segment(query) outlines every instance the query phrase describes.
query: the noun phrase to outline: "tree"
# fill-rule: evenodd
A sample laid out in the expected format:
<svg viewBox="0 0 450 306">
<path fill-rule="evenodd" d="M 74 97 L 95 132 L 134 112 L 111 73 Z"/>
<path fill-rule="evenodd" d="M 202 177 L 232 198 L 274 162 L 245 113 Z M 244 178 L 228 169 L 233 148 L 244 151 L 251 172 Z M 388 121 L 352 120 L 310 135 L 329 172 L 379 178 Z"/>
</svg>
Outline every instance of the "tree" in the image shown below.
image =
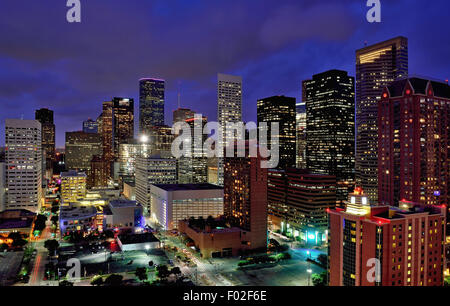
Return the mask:
<svg viewBox="0 0 450 306">
<path fill-rule="evenodd" d="M 43 231 L 45 229 L 46 225 L 47 217 L 44 215 L 41 214 L 37 215 L 34 225 L 34 230 L 37 231 Z"/>
<path fill-rule="evenodd" d="M 170 275 L 169 270 L 167 266 L 168 265 L 158 265 L 156 274 L 160 279 L 164 279 L 166 278 Z"/>
<path fill-rule="evenodd" d="M 1 245 L 0 243 L 0 252 L 2 252 L 8 249 L 8 245 L 6 243 L 2 243 Z"/>
<path fill-rule="evenodd" d="M 59 210 L 59 206 L 52 206 L 51 211 L 53 214 L 57 214 Z"/>
<path fill-rule="evenodd" d="M 212 216 L 208 216 L 206 220 L 206 225 L 209 226 L 214 227 L 215 225 L 215 220 Z"/>
<path fill-rule="evenodd" d="M 44 247 L 48 249 L 49 253 L 50 254 L 54 254 L 55 251 L 59 248 L 59 244 L 58 241 L 54 240 L 46 240 L 44 244 Z"/>
<path fill-rule="evenodd" d="M 153 267 L 154 266 L 154 262 L 153 261 L 149 261 L 148 265 L 150 266 L 148 267 Z"/>
<path fill-rule="evenodd" d="M 147 269 L 144 267 L 138 267 L 135 272 L 136 278 L 137 276 L 140 281 L 146 281 L 148 278 Z"/>
<path fill-rule="evenodd" d="M 12 244 L 10 244 L 14 247 L 22 247 L 27 244 L 27 241 L 23 239 L 23 235 L 21 233 L 17 232 L 13 232 L 8 235 L 8 238 L 13 240 Z"/>
<path fill-rule="evenodd" d="M 112 274 L 106 278 L 104 282 L 105 286 L 118 286 L 122 285 L 123 277 L 123 276 L 116 274 Z"/>
<path fill-rule="evenodd" d="M 312 277 L 312 282 L 314 286 L 327 286 L 327 272 L 323 272 L 319 274 L 313 274 Z"/>
<path fill-rule="evenodd" d="M 102 276 L 98 275 L 97 275 L 95 276 L 94 276 L 90 283 L 93 286 L 99 286 L 103 285 L 104 282 Z"/>
<path fill-rule="evenodd" d="M 322 266 L 327 267 L 328 259 L 327 255 L 323 254 L 320 254 L 317 258 L 318 261 Z"/>
<path fill-rule="evenodd" d="M 172 268 L 170 273 L 173 274 L 177 275 L 178 276 L 182 274 L 182 273 L 179 267 L 175 267 L 173 268 Z"/>
<path fill-rule="evenodd" d="M 59 217 L 56 215 L 54 216 L 53 217 L 52 215 L 51 220 L 54 225 L 58 225 L 57 224 L 59 220 Z"/>
</svg>

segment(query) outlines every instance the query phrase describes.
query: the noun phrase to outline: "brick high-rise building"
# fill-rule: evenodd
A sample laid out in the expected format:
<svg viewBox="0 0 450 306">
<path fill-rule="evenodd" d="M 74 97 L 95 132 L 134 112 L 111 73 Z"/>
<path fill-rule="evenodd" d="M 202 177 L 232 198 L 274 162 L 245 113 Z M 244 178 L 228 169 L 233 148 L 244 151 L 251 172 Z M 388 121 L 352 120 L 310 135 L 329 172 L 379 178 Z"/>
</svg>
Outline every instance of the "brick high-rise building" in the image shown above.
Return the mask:
<svg viewBox="0 0 450 306">
<path fill-rule="evenodd" d="M 429 206 L 408 202 L 401 202 L 400 207 L 380 206 L 371 206 L 367 195 L 363 193 L 362 189 L 358 188 L 350 195 L 345 209 L 338 208 L 329 211 L 329 274 L 328 278 L 330 286 L 443 286 L 443 281 L 445 230 L 446 208 L 439 206 Z"/>
<path fill-rule="evenodd" d="M 428 205 L 441 205 L 450 203 L 450 93 L 450 86 L 446 83 L 418 78 L 414 77 L 397 81 L 385 88 L 378 109 L 379 117 L 378 122 L 379 130 L 379 170 L 378 174 L 379 186 L 379 200 L 380 204 L 397 206 L 402 199 Z"/>
<path fill-rule="evenodd" d="M 378 163 L 378 145 L 377 106 L 382 94 L 383 88 L 392 82 L 408 75 L 408 40 L 404 37 L 398 37 L 374 45 L 368 46 L 356 51 L 356 128 L 357 132 L 356 147 L 356 184 L 364 188 L 369 198 L 375 203 L 378 201 L 378 185 L 377 181 Z"/>
<path fill-rule="evenodd" d="M 328 175 L 312 174 L 308 171 L 303 169 L 290 168 L 285 170 L 270 169 L 268 173 L 268 207 L 269 219 L 271 223 L 272 230 L 279 229 L 284 233 L 300 238 L 307 243 L 319 245 L 327 241 L 328 223 L 328 216 L 326 210 L 330 208 L 334 208 L 336 204 L 336 177 Z"/>
<path fill-rule="evenodd" d="M 250 157 L 248 153 L 245 157 L 226 157 L 224 160 L 224 212 L 226 217 L 235 225 L 242 229 L 242 243 L 248 250 L 266 249 L 267 245 L 267 177 L 268 169 L 262 168 L 261 165 L 262 159 L 259 157 Z M 247 153 L 249 146 L 247 141 L 246 148 Z"/>
</svg>

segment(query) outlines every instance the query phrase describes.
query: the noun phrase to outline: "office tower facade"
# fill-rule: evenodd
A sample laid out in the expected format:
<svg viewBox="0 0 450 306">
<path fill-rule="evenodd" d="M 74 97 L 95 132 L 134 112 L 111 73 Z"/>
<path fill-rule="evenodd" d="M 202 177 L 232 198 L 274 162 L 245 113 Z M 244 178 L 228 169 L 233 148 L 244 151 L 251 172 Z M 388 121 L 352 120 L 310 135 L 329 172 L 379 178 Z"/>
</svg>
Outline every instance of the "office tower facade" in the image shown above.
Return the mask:
<svg viewBox="0 0 450 306">
<path fill-rule="evenodd" d="M 269 169 L 268 174 L 268 209 L 269 219 L 272 230 L 280 230 L 282 233 L 290 236 L 312 245 L 320 245 L 327 242 L 328 226 L 328 219 L 327 210 L 336 207 L 336 177 L 330 175 L 312 174 L 308 171 L 303 169 L 290 168 L 286 170 Z"/>
<path fill-rule="evenodd" d="M 219 145 L 224 150 L 225 150 L 227 142 L 234 143 L 235 137 L 226 131 L 226 127 L 227 123 L 235 123 L 242 122 L 242 77 L 223 74 L 219 73 L 218 76 L 217 92 L 218 106 L 218 122 L 222 128 L 222 141 Z M 223 186 L 223 158 L 218 158 L 218 185 Z"/>
<path fill-rule="evenodd" d="M 54 115 L 54 111 L 44 108 L 35 111 L 35 119 L 41 123 L 42 149 L 43 156 L 42 161 L 42 171 L 43 177 L 49 178 L 53 173 L 52 168 L 53 162 L 55 159 L 55 134 Z"/>
<path fill-rule="evenodd" d="M 247 141 L 246 145 L 247 157 L 225 157 L 224 162 L 224 213 L 233 225 L 237 226 L 243 231 L 242 234 L 241 244 L 252 250 L 262 249 L 266 250 L 267 244 L 267 179 L 268 169 L 261 167 L 262 158 L 258 157 L 249 157 L 248 153 L 249 145 Z"/>
<path fill-rule="evenodd" d="M 306 105 L 304 102 L 296 103 L 296 144 L 297 142 L 296 151 L 297 149 L 296 156 L 296 167 L 302 169 L 306 169 L 306 111 Z"/>
<path fill-rule="evenodd" d="M 137 157 L 144 155 L 145 156 L 151 155 L 152 151 L 150 145 L 151 144 L 138 142 L 134 141 L 133 143 L 120 144 L 119 157 L 119 175 L 127 177 L 134 177 L 136 170 L 136 161 Z"/>
<path fill-rule="evenodd" d="M 41 145 L 42 139 L 40 122 L 36 120 L 28 120 L 6 119 L 5 124 L 6 165 L 7 198 L 6 209 L 26 209 L 32 211 L 38 211 L 41 205 L 42 197 L 42 149 Z"/>
<path fill-rule="evenodd" d="M 165 92 L 165 81 L 161 79 L 148 78 L 144 78 L 139 81 L 140 92 L 139 109 L 139 135 L 147 135 L 151 127 L 164 125 L 164 114 Z"/>
<path fill-rule="evenodd" d="M 150 151 L 152 155 L 158 155 L 163 158 L 172 158 L 172 151 L 171 153 L 172 144 L 175 138 L 175 134 L 173 136 L 171 127 L 166 126 L 162 125 L 163 126 L 155 126 L 149 129 L 147 139 L 148 137 L 148 143 L 150 147 Z"/>
<path fill-rule="evenodd" d="M 364 188 L 368 196 L 374 203 L 378 202 L 378 156 L 377 151 L 378 147 L 377 104 L 381 97 L 383 88 L 392 82 L 408 75 L 408 40 L 404 37 L 399 37 L 370 46 L 364 48 L 356 51 L 356 128 L 357 132 L 356 145 L 356 183 Z"/>
<path fill-rule="evenodd" d="M 85 197 L 87 189 L 87 176 L 85 173 L 71 170 L 71 171 L 61 173 L 61 199 L 63 205 L 68 205 L 71 203 L 77 202 L 77 200 Z"/>
<path fill-rule="evenodd" d="M 139 156 L 136 160 L 136 173 L 135 177 L 136 197 L 137 202 L 144 206 L 147 216 L 151 210 L 151 186 L 155 184 L 177 184 L 177 163 L 176 159 L 165 159 L 149 156 Z"/>
<path fill-rule="evenodd" d="M 0 160 L 0 212 L 4 211 L 6 208 L 6 163 Z"/>
<path fill-rule="evenodd" d="M 111 162 L 118 159 L 119 151 L 119 145 L 122 143 L 126 143 L 134 138 L 134 99 L 115 97 L 110 101 L 104 102 L 101 123 L 101 131 L 103 146 L 103 158 L 106 160 Z"/>
<path fill-rule="evenodd" d="M 70 170 L 89 171 L 91 167 L 91 161 L 94 155 L 102 155 L 102 142 L 101 135 L 93 133 L 87 133 L 85 132 L 77 131 L 75 132 L 66 132 L 65 153 L 65 160 L 66 168 Z"/>
<path fill-rule="evenodd" d="M 99 133 L 99 123 L 95 120 L 89 119 L 85 121 L 83 121 L 82 131 L 85 133 L 92 133 L 96 134 Z"/>
<path fill-rule="evenodd" d="M 306 135 L 306 160 L 307 168 L 314 173 L 334 175 L 337 181 L 337 201 L 343 203 L 347 198 L 349 192 L 353 191 L 355 179 L 355 113 L 354 78 L 348 75 L 346 71 L 331 70 L 313 76 L 312 80 L 305 82 L 306 114 L 307 120 Z"/>
<path fill-rule="evenodd" d="M 354 193 L 349 195 L 346 209 L 337 208 L 329 211 L 329 273 L 328 277 L 330 286 L 443 286 L 444 257 L 443 248 L 445 240 L 445 219 L 446 209 L 438 206 L 426 206 L 410 202 L 400 202 L 400 208 L 385 206 L 370 206 L 370 201 L 361 189 L 357 188 Z"/>
<path fill-rule="evenodd" d="M 90 189 L 94 187 L 108 187 L 111 176 L 111 169 L 112 163 L 104 159 L 102 155 L 94 155 L 91 160 L 90 164 L 91 164 L 89 171 L 88 169 L 87 187 Z"/>
<path fill-rule="evenodd" d="M 257 103 L 257 115 L 258 127 L 262 122 L 267 122 L 267 143 L 261 141 L 259 145 L 267 145 L 268 149 L 271 150 L 271 123 L 279 123 L 279 134 L 274 136 L 278 138 L 279 148 L 279 161 L 277 169 L 285 169 L 297 166 L 296 165 L 296 100 L 297 99 L 283 96 L 275 96 L 259 100 Z"/>
<path fill-rule="evenodd" d="M 450 179 L 450 86 L 446 83 L 418 78 L 408 78 L 394 82 L 385 88 L 378 106 L 379 158 L 378 166 L 379 198 L 380 204 L 395 206 L 403 199 L 426 205 L 445 205 L 450 203 L 449 185 Z"/>
<path fill-rule="evenodd" d="M 195 112 L 190 109 L 184 108 L 179 108 L 174 111 L 173 112 L 173 124 L 177 123 L 178 122 L 186 122 L 184 121 L 190 118 L 193 118 L 195 114 Z"/>
<path fill-rule="evenodd" d="M 196 141 L 195 128 L 198 127 L 199 131 L 203 131 L 203 129 L 207 123 L 207 118 L 203 116 L 196 117 L 187 119 L 185 122 L 190 125 L 191 133 L 191 139 L 189 144 L 186 144 L 191 147 L 192 157 L 186 157 L 184 156 L 178 159 L 178 180 L 180 184 L 185 184 L 208 183 L 208 163 L 207 152 L 204 150 L 203 145 L 208 137 L 208 135 L 202 134 Z"/>
</svg>

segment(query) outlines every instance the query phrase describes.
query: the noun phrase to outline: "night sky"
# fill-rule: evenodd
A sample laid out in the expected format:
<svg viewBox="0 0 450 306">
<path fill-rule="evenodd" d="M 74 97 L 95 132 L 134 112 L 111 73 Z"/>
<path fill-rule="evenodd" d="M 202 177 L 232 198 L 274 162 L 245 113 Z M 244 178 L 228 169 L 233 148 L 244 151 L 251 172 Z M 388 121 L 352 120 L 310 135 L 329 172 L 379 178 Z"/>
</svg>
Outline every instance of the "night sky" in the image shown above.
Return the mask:
<svg viewBox="0 0 450 306">
<path fill-rule="evenodd" d="M 0 146 L 4 144 L 4 118 L 34 119 L 34 111 L 42 106 L 55 110 L 57 147 L 64 146 L 65 131 L 81 130 L 81 122 L 89 117 L 95 119 L 101 113 L 101 103 L 115 96 L 135 98 L 136 118 L 138 114 L 138 79 L 144 77 L 157 77 L 166 79 L 166 124 L 172 124 L 172 111 L 177 108 L 177 88 L 181 88 L 181 105 L 195 110 L 215 120 L 217 116 L 216 80 L 218 72 L 241 75 L 243 79 L 243 109 L 245 121 L 256 120 L 256 99 L 281 94 L 301 98 L 301 80 L 328 69 L 344 69 L 355 75 L 355 50 L 364 46 L 365 40 L 370 44 L 401 35 L 409 38 L 409 73 L 441 79 L 449 79 L 450 40 L 448 22 L 450 7 L 448 0 L 382 0 L 382 23 L 372 25 L 366 21 L 366 0 L 288 0 L 284 1 L 246 0 L 82 0 L 82 22 L 69 24 L 66 20 L 66 0 L 0 0 Z"/>
</svg>

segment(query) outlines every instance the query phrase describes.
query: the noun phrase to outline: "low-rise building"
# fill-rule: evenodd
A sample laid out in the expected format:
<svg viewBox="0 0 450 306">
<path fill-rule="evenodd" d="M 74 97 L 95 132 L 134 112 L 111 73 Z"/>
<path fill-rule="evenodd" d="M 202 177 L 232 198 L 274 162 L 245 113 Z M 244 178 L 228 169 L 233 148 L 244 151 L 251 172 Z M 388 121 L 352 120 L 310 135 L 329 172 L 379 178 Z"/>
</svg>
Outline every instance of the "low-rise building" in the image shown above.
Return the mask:
<svg viewBox="0 0 450 306">
<path fill-rule="evenodd" d="M 77 204 L 71 204 L 68 206 L 61 206 L 60 211 L 60 215 L 59 219 L 60 225 L 60 229 L 61 237 L 72 232 L 79 231 L 77 232 L 88 233 L 98 229 L 98 214 L 99 212 L 96 207 L 92 206 L 84 206 Z"/>
<path fill-rule="evenodd" d="M 209 216 L 216 217 L 224 214 L 223 198 L 223 188 L 218 186 L 206 183 L 201 184 L 163 184 L 151 186 L 151 219 L 165 230 L 170 230 L 178 228 L 178 222 L 191 217 L 201 217 L 206 218 Z"/>
<path fill-rule="evenodd" d="M 0 240 L 5 240 L 11 232 L 18 232 L 26 236 L 30 236 L 33 228 L 33 224 L 36 214 L 33 212 L 23 209 L 15 209 L 11 210 L 6 210 L 0 213 Z"/>
<path fill-rule="evenodd" d="M 160 248 L 160 241 L 151 233 L 144 233 L 140 234 L 130 234 L 120 235 L 116 238 L 119 246 L 122 251 L 130 251 L 143 250 L 147 251 L 153 249 Z"/>
<path fill-rule="evenodd" d="M 143 228 L 145 225 L 145 220 L 143 216 L 143 207 L 135 201 L 121 199 L 110 201 L 108 206 L 104 210 L 104 223 L 106 229 L 131 229 L 134 231 L 139 228 Z"/>
</svg>

